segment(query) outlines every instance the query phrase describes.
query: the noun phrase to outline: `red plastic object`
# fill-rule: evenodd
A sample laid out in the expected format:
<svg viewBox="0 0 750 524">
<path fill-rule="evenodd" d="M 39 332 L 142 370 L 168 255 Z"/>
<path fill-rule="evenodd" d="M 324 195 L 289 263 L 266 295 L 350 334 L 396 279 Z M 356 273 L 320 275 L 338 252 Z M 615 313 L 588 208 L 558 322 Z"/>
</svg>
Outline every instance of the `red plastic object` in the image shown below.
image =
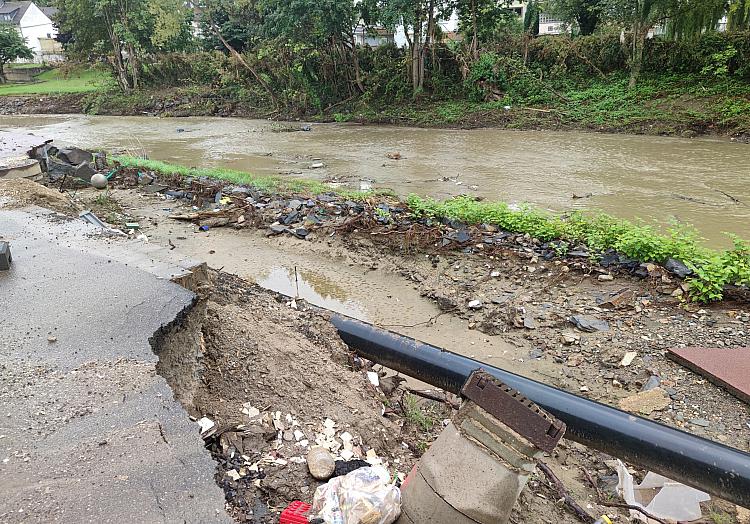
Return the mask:
<svg viewBox="0 0 750 524">
<path fill-rule="evenodd" d="M 281 513 L 279 524 L 308 524 L 308 520 L 305 514 L 311 509 L 311 505 L 305 503 L 300 501 L 294 501 Z"/>
</svg>

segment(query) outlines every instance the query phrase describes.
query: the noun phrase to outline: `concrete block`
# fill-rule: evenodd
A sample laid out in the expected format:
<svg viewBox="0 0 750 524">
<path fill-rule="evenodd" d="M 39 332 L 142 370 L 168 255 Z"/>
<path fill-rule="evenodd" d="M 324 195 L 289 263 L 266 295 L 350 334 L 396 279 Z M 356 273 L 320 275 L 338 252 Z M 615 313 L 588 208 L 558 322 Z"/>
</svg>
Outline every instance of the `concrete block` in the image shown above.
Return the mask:
<svg viewBox="0 0 750 524">
<path fill-rule="evenodd" d="M 441 509 L 437 514 L 445 514 L 444 518 L 436 514 L 433 520 L 424 520 L 438 524 L 454 524 L 461 521 L 451 514 L 448 507 L 470 521 L 485 524 L 500 524 L 507 523 L 514 505 L 526 484 L 529 476 L 517 473 L 480 445 L 462 436 L 453 424 L 449 424 L 420 462 L 419 474 L 434 495 L 425 494 L 424 487 L 418 482 L 409 482 L 403 491 L 403 505 L 405 513 L 415 519 L 425 504 L 435 504 L 434 496 L 440 499 Z"/>
<path fill-rule="evenodd" d="M 81 164 L 76 167 L 74 172 L 74 176 L 87 182 L 90 182 L 93 175 L 96 174 L 96 171 L 91 163 L 87 162 Z"/>
<path fill-rule="evenodd" d="M 91 162 L 94 160 L 92 153 L 78 148 L 67 148 L 59 151 L 57 156 L 63 161 L 75 166 L 85 163 Z"/>
<path fill-rule="evenodd" d="M 9 270 L 12 262 L 12 257 L 10 249 L 10 246 L 8 242 L 0 242 L 0 270 Z"/>
</svg>

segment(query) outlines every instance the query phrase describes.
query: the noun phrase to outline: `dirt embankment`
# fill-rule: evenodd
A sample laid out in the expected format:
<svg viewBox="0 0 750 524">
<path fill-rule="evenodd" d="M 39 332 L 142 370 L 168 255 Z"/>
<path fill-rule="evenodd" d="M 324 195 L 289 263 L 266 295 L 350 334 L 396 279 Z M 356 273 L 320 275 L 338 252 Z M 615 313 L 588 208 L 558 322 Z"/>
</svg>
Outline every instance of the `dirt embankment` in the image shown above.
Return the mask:
<svg viewBox="0 0 750 524">
<path fill-rule="evenodd" d="M 33 114 L 75 114 L 84 112 L 83 95 L 77 94 L 69 95 L 39 95 L 17 96 L 0 96 L 0 115 Z"/>
</svg>

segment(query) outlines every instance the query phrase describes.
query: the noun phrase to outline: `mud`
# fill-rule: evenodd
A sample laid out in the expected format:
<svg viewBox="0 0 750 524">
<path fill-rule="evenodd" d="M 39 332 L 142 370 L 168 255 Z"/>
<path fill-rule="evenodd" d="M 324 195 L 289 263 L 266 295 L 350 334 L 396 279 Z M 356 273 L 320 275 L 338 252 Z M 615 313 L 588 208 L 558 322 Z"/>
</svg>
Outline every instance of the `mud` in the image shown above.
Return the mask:
<svg viewBox="0 0 750 524">
<path fill-rule="evenodd" d="M 303 241 L 290 236 L 266 238 L 263 233 L 269 222 L 258 221 L 259 229 L 216 228 L 201 233 L 195 225 L 166 218 L 185 204 L 133 189 L 120 189 L 109 194 L 126 213 L 139 219 L 144 238 L 184 254 L 208 259 L 211 266 L 223 269 L 214 288 L 206 292 L 194 315 L 158 344 L 159 370 L 194 417 L 206 416 L 216 421 L 221 434 L 207 442 L 218 463 L 217 482 L 224 488 L 230 511 L 238 521 L 272 522 L 279 509 L 294 498 L 309 500 L 316 484 L 306 474 L 296 442 L 284 439 L 286 428 L 270 439 L 251 438 L 245 454 L 245 430 L 236 425 L 252 423 L 241 413 L 246 402 L 262 411 L 261 427 L 274 427 L 273 414 L 290 415 L 307 438 L 317 434 L 328 417 L 354 435 L 363 456 L 369 448 L 398 472 L 406 473 L 440 428 L 445 405 L 420 402 L 420 413 L 433 422 L 426 432 L 405 406 L 404 385 L 394 391 L 383 417 L 383 392 L 373 390 L 328 323 L 316 312 L 294 310 L 289 302 L 226 273 L 235 271 L 260 282 L 276 268 L 284 268 L 284 285 L 290 286 L 294 268 L 320 297 L 336 300 L 348 312 L 347 300 L 356 302 L 370 321 L 425 340 L 612 405 L 637 394 L 655 376 L 669 401 L 649 417 L 748 451 L 750 447 L 750 409 L 737 399 L 665 358 L 664 348 L 678 344 L 746 345 L 750 318 L 747 302 L 727 302 L 704 309 L 682 304 L 677 295 L 681 283 L 657 267 L 645 278 L 636 278 L 624 270 L 609 270 L 574 259 L 544 259 L 538 255 L 539 245 L 523 238 L 489 249 L 473 242 L 463 246 L 434 246 L 424 239 L 356 226 L 350 228 L 322 227 Z M 601 505 L 584 472 L 589 472 L 602 487 L 612 483 L 611 457 L 565 441 L 553 457 L 546 458 L 567 488 L 593 514 L 618 513 Z M 534 477 L 515 509 L 513 522 L 576 522 L 544 478 Z M 609 322 L 608 332 L 584 333 L 568 320 L 575 314 Z M 704 513 L 732 520 L 735 508 L 715 500 Z M 232 481 L 226 472 L 260 464 L 259 470 Z M 241 433 L 241 461 L 230 449 Z M 629 350 L 638 354 L 630 365 L 619 364 Z M 305 271 L 330 275 L 325 285 Z M 77 195 L 83 202 L 97 195 L 86 190 Z"/>
</svg>

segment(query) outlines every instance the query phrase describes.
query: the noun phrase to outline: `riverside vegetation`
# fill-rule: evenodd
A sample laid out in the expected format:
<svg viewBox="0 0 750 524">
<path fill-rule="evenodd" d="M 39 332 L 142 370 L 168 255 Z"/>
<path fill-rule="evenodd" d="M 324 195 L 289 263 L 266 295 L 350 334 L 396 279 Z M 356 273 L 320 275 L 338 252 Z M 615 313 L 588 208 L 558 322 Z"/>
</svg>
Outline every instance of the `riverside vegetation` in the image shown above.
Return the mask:
<svg viewBox="0 0 750 524">
<path fill-rule="evenodd" d="M 703 246 L 697 232 L 689 225 L 673 223 L 662 234 L 656 225 L 619 219 L 605 214 L 579 211 L 563 215 L 554 214 L 529 206 L 514 208 L 503 202 L 487 202 L 464 196 L 441 201 L 411 195 L 403 202 L 413 219 L 443 219 L 456 220 L 469 225 L 489 224 L 507 232 L 526 234 L 543 242 L 551 242 L 557 255 L 564 256 L 581 244 L 585 245 L 593 262 L 606 250 L 613 250 L 626 257 L 642 262 L 664 263 L 671 259 L 683 262 L 692 273 L 687 279 L 690 299 L 701 303 L 722 300 L 727 285 L 750 286 L 750 243 L 738 237 L 733 237 L 734 248 L 722 251 L 713 250 Z M 207 168 L 196 169 L 134 157 L 120 156 L 113 159 L 123 167 L 150 170 L 163 175 L 178 175 L 184 177 L 205 177 L 253 187 L 273 193 L 319 195 L 325 193 L 336 193 L 343 197 L 358 201 L 392 199 L 393 195 L 386 192 L 368 192 L 333 189 L 319 182 L 268 176 L 260 177 L 239 171 Z M 389 213 L 380 209 L 374 212 L 380 215 Z"/>
<path fill-rule="evenodd" d="M 522 21 L 506 0 L 371 0 L 363 1 L 201 0 L 199 18 L 179 0 L 166 0 L 158 3 L 136 0 L 126 5 L 112 0 L 56 0 L 57 18 L 69 58 L 109 65 L 110 81 L 85 96 L 84 109 L 92 113 L 121 114 L 147 112 L 171 115 L 230 115 L 471 127 L 488 125 L 519 128 L 577 128 L 659 134 L 723 133 L 747 137 L 750 133 L 750 0 L 655 0 L 647 2 L 624 0 L 533 0 L 527 3 L 526 18 Z M 563 20 L 563 36 L 537 36 L 541 11 Z M 383 34 L 391 34 L 400 23 L 413 35 L 402 50 L 389 43 Z M 453 12 L 459 17 L 458 34 L 444 35 L 438 21 Z M 358 44 L 354 28 L 359 27 L 381 45 L 374 48 Z M 44 81 L 24 92 L 52 92 Z M 717 31 L 718 23 L 727 14 L 726 32 Z M 199 37 L 193 33 L 191 23 L 201 26 Z"/>
</svg>

